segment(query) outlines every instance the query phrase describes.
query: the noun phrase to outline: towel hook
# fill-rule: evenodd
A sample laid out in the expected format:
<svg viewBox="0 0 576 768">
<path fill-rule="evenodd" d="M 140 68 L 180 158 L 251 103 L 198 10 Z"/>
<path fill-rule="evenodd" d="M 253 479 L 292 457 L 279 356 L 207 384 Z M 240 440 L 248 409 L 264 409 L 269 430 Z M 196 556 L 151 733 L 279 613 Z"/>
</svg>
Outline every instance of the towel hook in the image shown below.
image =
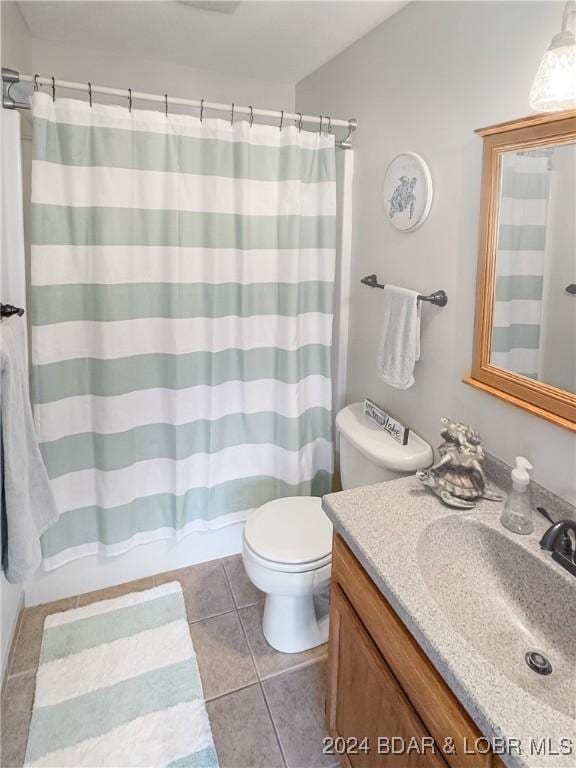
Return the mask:
<svg viewBox="0 0 576 768">
<path fill-rule="evenodd" d="M 0 317 L 5 317 L 7 318 L 16 315 L 20 317 L 24 315 L 24 309 L 15 306 L 10 304 L 0 304 Z"/>
</svg>

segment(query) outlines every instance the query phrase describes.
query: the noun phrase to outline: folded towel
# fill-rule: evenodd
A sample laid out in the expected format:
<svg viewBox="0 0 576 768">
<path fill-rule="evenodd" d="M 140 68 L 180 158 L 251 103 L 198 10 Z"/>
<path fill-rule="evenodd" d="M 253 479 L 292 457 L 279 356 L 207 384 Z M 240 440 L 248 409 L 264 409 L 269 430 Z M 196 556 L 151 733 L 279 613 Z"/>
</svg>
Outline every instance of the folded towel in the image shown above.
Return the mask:
<svg viewBox="0 0 576 768">
<path fill-rule="evenodd" d="M 2 486 L 1 504 L 2 522 L 2 566 L 6 573 L 7 580 L 13 583 L 23 582 L 31 577 L 41 562 L 40 536 L 59 516 L 45 466 L 38 446 L 28 393 L 24 320 L 17 317 L 2 320 L 0 327 L 0 431 L 1 435 L 0 478 Z"/>
<path fill-rule="evenodd" d="M 414 366 L 420 355 L 420 317 L 421 311 L 417 292 L 387 284 L 384 289 L 384 313 L 382 333 L 377 362 L 377 372 L 380 379 L 391 386 L 405 390 L 414 384 Z"/>
</svg>

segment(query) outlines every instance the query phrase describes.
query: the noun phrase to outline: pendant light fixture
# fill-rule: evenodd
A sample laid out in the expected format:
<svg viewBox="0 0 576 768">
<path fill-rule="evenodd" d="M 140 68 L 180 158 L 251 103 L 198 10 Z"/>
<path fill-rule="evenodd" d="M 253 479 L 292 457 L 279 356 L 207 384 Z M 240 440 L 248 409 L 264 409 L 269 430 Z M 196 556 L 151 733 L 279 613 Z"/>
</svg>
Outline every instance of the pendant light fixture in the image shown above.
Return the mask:
<svg viewBox="0 0 576 768">
<path fill-rule="evenodd" d="M 563 14 L 561 31 L 554 36 L 548 49 L 542 59 L 530 91 L 529 102 L 532 109 L 539 112 L 550 112 L 576 108 L 576 4 L 575 0 L 569 0 L 565 6 Z"/>
</svg>

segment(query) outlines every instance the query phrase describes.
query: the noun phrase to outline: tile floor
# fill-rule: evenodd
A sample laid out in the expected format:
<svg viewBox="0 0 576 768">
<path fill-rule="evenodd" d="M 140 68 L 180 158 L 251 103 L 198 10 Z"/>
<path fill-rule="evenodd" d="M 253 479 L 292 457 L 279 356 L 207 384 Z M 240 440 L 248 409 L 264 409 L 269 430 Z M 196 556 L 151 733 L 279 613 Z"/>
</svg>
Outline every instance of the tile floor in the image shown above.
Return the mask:
<svg viewBox="0 0 576 768">
<path fill-rule="evenodd" d="M 182 585 L 192 639 L 197 655 L 210 719 L 221 768 L 322 768 L 334 765 L 334 759 L 323 755 L 326 646 L 297 654 L 280 654 L 267 645 L 260 628 L 264 597 L 248 580 L 238 555 L 25 610 L 21 616 L 2 698 L 2 746 L 1 765 L 5 768 L 18 768 L 23 765 L 44 619 L 49 614 L 178 579 Z"/>
</svg>

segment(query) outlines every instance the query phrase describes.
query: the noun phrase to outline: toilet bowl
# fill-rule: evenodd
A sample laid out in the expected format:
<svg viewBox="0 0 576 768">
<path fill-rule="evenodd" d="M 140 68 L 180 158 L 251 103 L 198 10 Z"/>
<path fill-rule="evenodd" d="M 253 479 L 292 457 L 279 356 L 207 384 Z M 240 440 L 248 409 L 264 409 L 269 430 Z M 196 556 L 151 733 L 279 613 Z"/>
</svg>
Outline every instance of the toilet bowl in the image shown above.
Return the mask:
<svg viewBox="0 0 576 768">
<path fill-rule="evenodd" d="M 251 514 L 244 529 L 242 557 L 247 574 L 253 584 L 266 594 L 263 619 L 263 633 L 268 643 L 278 651 L 295 654 L 326 642 L 328 634 L 328 615 L 318 616 L 313 596 L 329 586 L 331 567 L 332 525 L 321 508 L 321 499 L 317 497 L 286 497 L 266 503 Z"/>
<path fill-rule="evenodd" d="M 268 643 L 276 650 L 287 653 L 301 652 L 326 642 L 328 635 L 328 613 L 316 607 L 314 598 L 329 588 L 331 569 L 332 525 L 321 507 L 321 498 L 301 496 L 275 499 L 252 511 L 246 523 L 243 536 L 242 556 L 246 572 L 252 583 L 266 594 L 263 619 L 263 633 Z M 361 402 L 345 407 L 338 415 L 336 424 L 340 437 L 340 462 L 343 489 L 399 478 L 430 466 L 433 459 L 432 448 L 411 430 L 407 445 L 401 445 L 367 418 L 363 413 Z"/>
</svg>

